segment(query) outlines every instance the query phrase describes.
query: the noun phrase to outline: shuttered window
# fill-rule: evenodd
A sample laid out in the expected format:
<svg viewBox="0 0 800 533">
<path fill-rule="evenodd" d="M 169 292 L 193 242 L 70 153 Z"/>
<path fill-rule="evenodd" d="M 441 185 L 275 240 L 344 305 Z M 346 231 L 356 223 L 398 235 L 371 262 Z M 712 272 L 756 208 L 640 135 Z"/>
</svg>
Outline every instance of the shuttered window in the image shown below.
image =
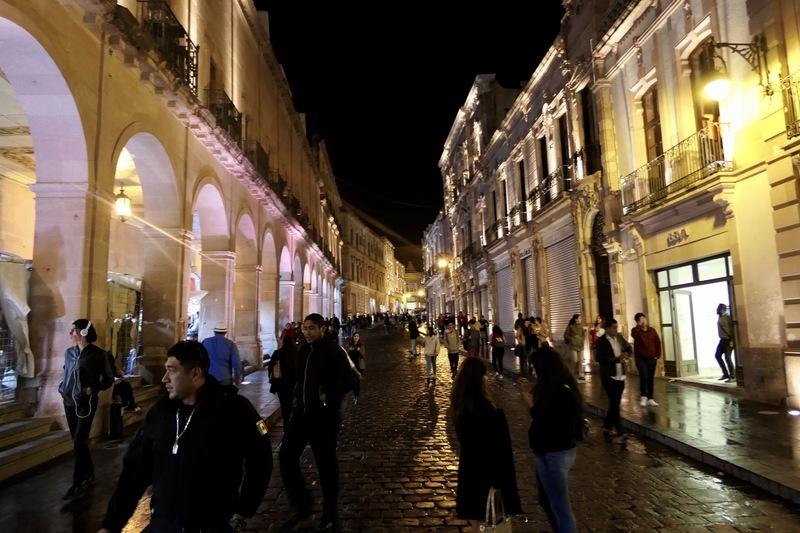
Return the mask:
<svg viewBox="0 0 800 533">
<path fill-rule="evenodd" d="M 563 342 L 563 333 L 573 314 L 581 313 L 581 302 L 575 236 L 571 235 L 567 238 L 546 248 L 547 277 L 549 292 L 549 310 L 551 333 L 552 339 L 556 342 Z"/>
<path fill-rule="evenodd" d="M 497 271 L 497 290 L 498 294 L 497 311 L 498 321 L 501 328 L 506 334 L 513 331 L 514 320 L 513 313 L 512 274 L 510 265 Z"/>
<path fill-rule="evenodd" d="M 536 277 L 535 264 L 533 256 L 529 256 L 523 260 L 523 270 L 525 277 L 527 304 L 527 316 L 540 316 L 540 311 L 538 308 L 538 296 L 536 288 Z"/>
</svg>

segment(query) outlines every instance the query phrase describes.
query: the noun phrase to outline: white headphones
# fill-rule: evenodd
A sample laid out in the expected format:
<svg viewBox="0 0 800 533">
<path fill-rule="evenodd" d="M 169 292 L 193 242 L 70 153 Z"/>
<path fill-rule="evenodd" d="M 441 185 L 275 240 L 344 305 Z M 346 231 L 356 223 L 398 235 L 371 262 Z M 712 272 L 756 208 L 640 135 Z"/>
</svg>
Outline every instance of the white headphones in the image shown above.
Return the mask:
<svg viewBox="0 0 800 533">
<path fill-rule="evenodd" d="M 92 322 L 90 321 L 89 320 L 87 326 L 83 329 L 79 330 L 79 334 L 83 337 L 87 337 L 89 333 L 89 329 L 92 327 Z"/>
</svg>

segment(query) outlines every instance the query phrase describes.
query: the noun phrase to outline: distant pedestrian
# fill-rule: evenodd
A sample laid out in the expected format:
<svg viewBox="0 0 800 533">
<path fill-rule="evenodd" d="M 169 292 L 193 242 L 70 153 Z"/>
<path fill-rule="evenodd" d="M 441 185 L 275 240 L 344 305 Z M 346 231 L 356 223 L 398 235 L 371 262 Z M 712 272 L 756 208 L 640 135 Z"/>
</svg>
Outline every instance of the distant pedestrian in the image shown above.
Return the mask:
<svg viewBox="0 0 800 533">
<path fill-rule="evenodd" d="M 435 330 L 430 329 L 424 346 L 424 353 L 426 361 L 427 379 L 426 381 L 436 381 L 436 361 L 440 351 L 441 351 L 441 342 Z"/>
<path fill-rule="evenodd" d="M 121 532 L 148 486 L 152 486 L 149 532 L 237 532 L 243 530 L 245 519 L 254 515 L 264 496 L 272 473 L 272 454 L 267 425 L 247 399 L 237 394 L 235 387 L 222 387 L 208 372 L 210 362 L 206 349 L 197 341 L 180 341 L 168 350 L 162 382 L 168 392 L 149 411 L 143 425 L 131 442 L 125 455 L 117 487 L 109 503 L 101 532 Z"/>
<path fill-rule="evenodd" d="M 234 342 L 226 338 L 228 329 L 226 324 L 222 323 L 216 326 L 213 331 L 214 335 L 203 340 L 202 343 L 209 355 L 211 363 L 210 362 L 209 374 L 223 385 L 231 385 L 238 386 L 241 382 L 242 372 L 238 349 Z"/>
<path fill-rule="evenodd" d="M 97 412 L 99 392 L 110 387 L 114 379 L 107 352 L 93 344 L 97 339 L 97 333 L 91 321 L 83 318 L 73 322 L 69 334 L 72 346 L 66 350 L 64 357 L 64 376 L 58 390 L 62 397 L 65 414 L 73 444 L 74 467 L 72 484 L 64 496 L 67 500 L 79 497 L 92 487 L 95 481 L 94 468 L 89 447 L 89 440 L 93 420 Z"/>
<path fill-rule="evenodd" d="M 298 349 L 295 338 L 291 336 L 284 336 L 281 347 L 273 352 L 267 368 L 270 379 L 270 392 L 278 396 L 283 420 L 289 420 L 291 416 L 293 391 L 297 382 L 297 367 Z"/>
<path fill-rule="evenodd" d="M 408 327 L 410 342 L 410 352 L 413 356 L 417 356 L 417 339 L 421 336 L 416 322 L 414 319 L 410 319 L 408 323 Z"/>
<path fill-rule="evenodd" d="M 365 368 L 365 347 L 359 332 L 355 332 L 348 340 L 346 344 L 347 354 L 351 362 L 351 368 L 355 371 L 356 375 L 353 381 L 353 403 L 357 404 L 360 398 L 360 390 L 361 380 L 364 374 Z"/>
<path fill-rule="evenodd" d="M 461 349 L 459 336 L 453 323 L 448 323 L 444 337 L 444 345 L 447 350 L 451 373 L 452 377 L 455 378 L 458 367 L 459 355 Z"/>
<path fill-rule="evenodd" d="M 485 319 L 484 315 L 480 315 L 479 323 L 480 327 L 481 339 L 481 352 L 484 353 L 483 357 L 486 357 L 485 351 L 486 351 L 489 344 L 489 321 Z"/>
<path fill-rule="evenodd" d="M 515 330 L 515 340 L 514 355 L 518 358 L 520 374 L 525 375 L 529 374 L 528 365 L 528 355 L 526 347 L 525 323 L 524 319 Z"/>
<path fill-rule="evenodd" d="M 353 387 L 354 373 L 350 368 L 349 359 L 342 349 L 325 339 L 324 321 L 321 315 L 314 313 L 306 316 L 301 330 L 308 343 L 301 351 L 298 358 L 298 383 L 295 388 L 294 405 L 291 418 L 286 426 L 279 454 L 281 473 L 289 503 L 294 513 L 280 528 L 284 530 L 293 528 L 311 514 L 311 498 L 306 489 L 300 466 L 300 458 L 307 444 L 311 446 L 318 472 L 323 495 L 323 511 L 318 530 L 333 530 L 337 527 L 338 515 L 339 474 L 336 452 L 336 443 L 340 420 L 340 407 L 343 396 Z"/>
<path fill-rule="evenodd" d="M 717 313 L 718 317 L 717 326 L 719 341 L 715 353 L 715 357 L 722 371 L 723 375 L 719 380 L 723 380 L 730 383 L 736 381 L 736 373 L 732 358 L 732 352 L 734 348 L 734 336 L 733 323 L 730 314 L 728 314 L 726 304 L 720 303 L 717 308 Z"/>
<path fill-rule="evenodd" d="M 465 347 L 469 357 L 478 357 L 481 343 L 480 325 L 472 318 L 468 323 L 464 340 Z"/>
<path fill-rule="evenodd" d="M 625 441 L 625 437 L 620 416 L 620 404 L 625 385 L 626 366 L 630 359 L 632 350 L 630 345 L 618 331 L 618 325 L 616 320 L 612 319 L 608 322 L 605 335 L 598 340 L 595 358 L 598 363 L 603 386 L 608 398 L 609 404 L 604 422 L 604 435 L 607 439 L 612 440 L 616 443 L 621 443 Z M 616 429 L 616 435 L 611 431 Z"/>
<path fill-rule="evenodd" d="M 571 371 L 578 381 L 585 381 L 584 374 L 583 354 L 585 338 L 584 328 L 582 322 L 582 316 L 579 314 L 574 314 L 567 325 L 564 335 L 564 339 L 569 357 Z"/>
<path fill-rule="evenodd" d="M 485 519 L 487 499 L 491 487 L 500 491 L 506 515 L 513 515 L 522 512 L 517 486 L 509 428 L 503 411 L 495 406 L 489 396 L 486 386 L 486 365 L 480 358 L 468 357 L 463 362 L 454 383 L 451 398 L 451 413 L 459 443 L 458 479 L 456 493 L 456 512 L 459 519 L 470 521 L 473 531 L 480 531 L 480 523 Z"/>
<path fill-rule="evenodd" d="M 631 336 L 633 343 L 634 357 L 640 380 L 640 406 L 659 406 L 654 399 L 654 378 L 658 360 L 661 356 L 661 340 L 656 330 L 649 325 L 647 317 L 644 313 L 638 312 L 634 318 L 637 325 L 631 330 Z"/>
<path fill-rule="evenodd" d="M 527 364 L 526 371 L 529 375 L 533 373 L 533 368 L 531 363 L 540 346 L 539 338 L 536 333 L 534 326 L 534 320 L 532 316 L 524 320 L 523 325 L 523 333 L 525 340 L 525 344 L 524 346 Z"/>
<path fill-rule="evenodd" d="M 490 340 L 492 365 L 497 375 L 498 379 L 503 380 L 503 363 L 506 347 L 506 342 L 504 334 L 499 325 L 494 325 L 492 328 L 492 334 Z"/>
<path fill-rule="evenodd" d="M 523 397 L 530 408 L 532 420 L 529 430 L 529 442 L 535 456 L 538 498 L 552 528 L 557 533 L 571 533 L 576 531 L 576 524 L 570 501 L 568 478 L 576 458 L 576 439 L 583 439 L 582 399 L 575 380 L 558 353 L 550 347 L 542 347 L 532 362 L 538 379 L 533 387 L 526 381 L 521 380 Z"/>
</svg>

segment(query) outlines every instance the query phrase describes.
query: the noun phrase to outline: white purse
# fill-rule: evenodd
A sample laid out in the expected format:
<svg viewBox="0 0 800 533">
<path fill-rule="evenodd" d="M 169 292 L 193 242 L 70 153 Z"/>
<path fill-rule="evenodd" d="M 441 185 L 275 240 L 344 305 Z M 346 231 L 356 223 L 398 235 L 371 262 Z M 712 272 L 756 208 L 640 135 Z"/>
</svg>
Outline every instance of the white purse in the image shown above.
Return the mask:
<svg viewBox="0 0 800 533">
<path fill-rule="evenodd" d="M 505 514 L 501 492 L 492 487 L 489 491 L 487 499 L 486 508 L 485 521 L 480 527 L 480 531 L 487 531 L 497 533 L 511 533 L 512 529 L 511 518 Z"/>
</svg>

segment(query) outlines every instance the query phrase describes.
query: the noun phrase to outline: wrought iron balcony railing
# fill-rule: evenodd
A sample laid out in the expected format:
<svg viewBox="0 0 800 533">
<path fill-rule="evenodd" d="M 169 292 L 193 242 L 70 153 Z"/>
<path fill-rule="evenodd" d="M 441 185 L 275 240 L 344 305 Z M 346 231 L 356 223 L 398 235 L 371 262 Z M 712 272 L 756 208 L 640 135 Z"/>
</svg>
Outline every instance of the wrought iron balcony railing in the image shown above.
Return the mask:
<svg viewBox="0 0 800 533">
<path fill-rule="evenodd" d="M 731 170 L 733 166 L 732 161 L 726 159 L 723 149 L 722 136 L 725 124 L 709 123 L 708 125 L 633 172 L 621 178 L 620 186 L 622 194 L 623 214 L 628 214 L 647 206 L 651 206 L 663 200 L 675 192 L 689 189 L 704 178 L 722 170 Z"/>
<path fill-rule="evenodd" d="M 206 88 L 206 96 L 207 108 L 215 118 L 217 127 L 226 132 L 231 139 L 238 145 L 241 143 L 242 131 L 242 116 L 228 96 L 222 89 L 216 89 Z"/>
<path fill-rule="evenodd" d="M 525 223 L 528 219 L 527 212 L 527 201 L 522 201 L 517 204 L 513 207 L 509 213 L 509 220 L 513 227 L 515 227 Z"/>
<path fill-rule="evenodd" d="M 193 94 L 197 97 L 198 85 L 198 49 L 176 17 L 165 0 L 138 0 L 139 18 L 143 30 L 152 41 L 153 46 L 164 60 L 172 73 L 180 80 L 188 86 Z"/>
<path fill-rule="evenodd" d="M 572 190 L 572 173 L 571 168 L 566 166 L 557 169 L 551 173 L 540 182 L 535 187 L 528 195 L 528 201 L 531 207 L 531 217 L 546 207 L 553 201 L 561 196 L 562 193 Z"/>
<path fill-rule="evenodd" d="M 781 82 L 787 137 L 792 138 L 800 135 L 800 70 L 782 79 Z"/>
<path fill-rule="evenodd" d="M 266 152 L 258 141 L 252 140 L 248 140 L 243 142 L 243 151 L 245 156 L 253 166 L 256 171 L 263 179 L 268 181 L 269 169 L 269 158 Z"/>
</svg>

